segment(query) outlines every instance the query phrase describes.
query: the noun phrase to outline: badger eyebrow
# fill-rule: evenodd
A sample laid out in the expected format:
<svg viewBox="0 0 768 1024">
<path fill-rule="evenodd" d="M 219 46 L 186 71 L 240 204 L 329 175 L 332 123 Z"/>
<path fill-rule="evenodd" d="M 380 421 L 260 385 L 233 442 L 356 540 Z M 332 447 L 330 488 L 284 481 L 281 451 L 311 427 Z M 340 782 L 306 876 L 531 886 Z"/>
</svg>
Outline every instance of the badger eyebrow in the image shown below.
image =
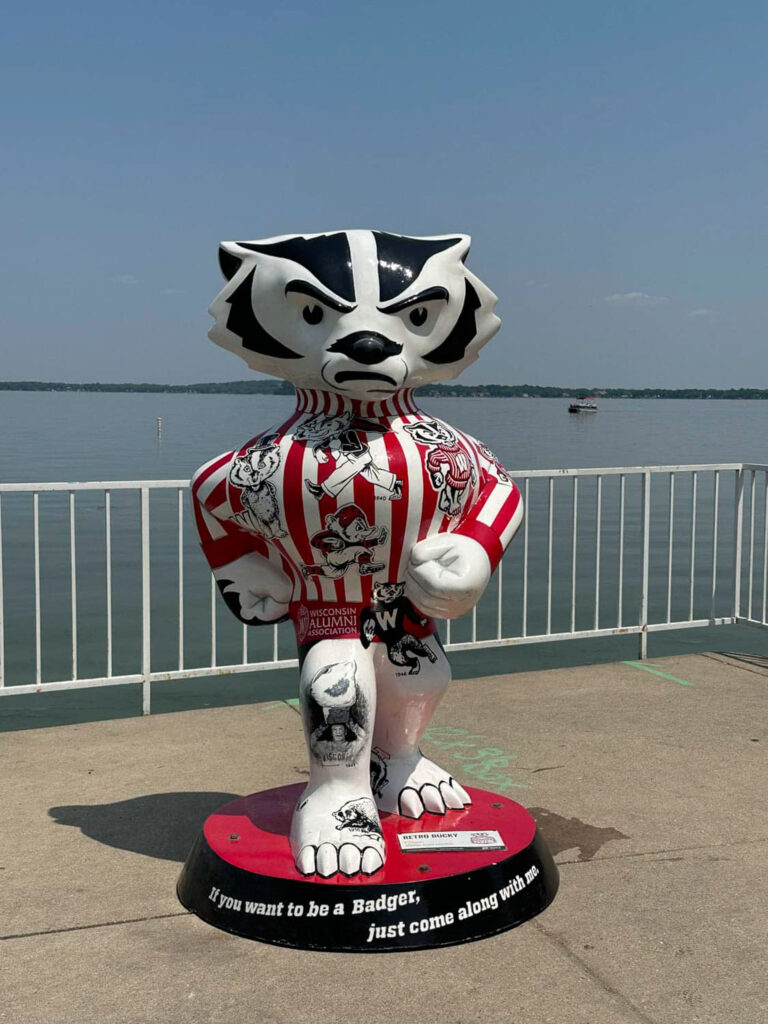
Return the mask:
<svg viewBox="0 0 768 1024">
<path fill-rule="evenodd" d="M 377 307 L 380 312 L 387 314 L 392 314 L 397 313 L 412 306 L 439 299 L 448 300 L 449 294 L 447 290 L 443 287 L 438 286 L 424 290 L 416 295 L 402 299 L 385 308 Z"/>
<path fill-rule="evenodd" d="M 296 279 L 288 282 L 285 288 L 285 294 L 292 292 L 305 295 L 318 300 L 330 308 L 342 313 L 354 310 L 356 306 L 344 303 L 314 286 L 308 282 Z"/>
</svg>

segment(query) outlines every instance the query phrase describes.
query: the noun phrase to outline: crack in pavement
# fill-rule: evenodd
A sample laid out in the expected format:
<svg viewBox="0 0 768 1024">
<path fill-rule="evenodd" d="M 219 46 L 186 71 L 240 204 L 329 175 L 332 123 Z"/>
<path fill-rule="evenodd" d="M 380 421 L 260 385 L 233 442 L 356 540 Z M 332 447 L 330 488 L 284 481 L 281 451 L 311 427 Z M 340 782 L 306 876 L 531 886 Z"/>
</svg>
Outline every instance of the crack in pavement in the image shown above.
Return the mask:
<svg viewBox="0 0 768 1024">
<path fill-rule="evenodd" d="M 111 921 L 99 922 L 83 925 L 76 925 L 68 927 L 34 931 L 0 936 L 0 941 L 5 941 L 88 930 L 99 928 L 117 926 L 127 924 L 181 917 L 188 917 L 192 913 L 188 911 L 181 911 L 172 913 Z"/>
<path fill-rule="evenodd" d="M 740 656 L 728 654 L 721 654 L 718 652 L 702 652 L 700 656 L 752 674 L 756 674 L 764 678 L 768 675 L 768 665 L 761 665 L 751 662 L 743 660 Z"/>
<path fill-rule="evenodd" d="M 660 850 L 643 851 L 622 853 L 597 857 L 593 857 L 588 860 L 557 860 L 558 866 L 569 864 L 583 864 L 622 859 L 659 856 L 669 854 L 731 848 L 735 848 L 746 845 L 768 843 L 768 837 L 764 838 L 735 840 L 723 843 L 712 843 Z"/>
<path fill-rule="evenodd" d="M 538 931 L 562 952 L 570 960 L 592 981 L 605 992 L 613 997 L 623 1004 L 625 1008 L 635 1015 L 636 1019 L 643 1024 L 659 1024 L 656 1020 L 650 1017 L 627 996 L 574 952 L 563 937 L 545 927 L 540 921 L 536 920 L 532 922 L 534 928 Z"/>
</svg>

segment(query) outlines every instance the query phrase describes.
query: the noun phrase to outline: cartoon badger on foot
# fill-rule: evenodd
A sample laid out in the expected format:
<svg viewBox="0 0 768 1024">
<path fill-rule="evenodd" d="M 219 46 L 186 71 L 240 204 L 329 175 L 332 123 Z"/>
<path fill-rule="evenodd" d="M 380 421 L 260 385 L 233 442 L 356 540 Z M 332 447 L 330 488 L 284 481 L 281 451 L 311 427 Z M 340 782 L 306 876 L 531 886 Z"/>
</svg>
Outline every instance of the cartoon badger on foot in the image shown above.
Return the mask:
<svg viewBox="0 0 768 1024">
<path fill-rule="evenodd" d="M 464 235 L 417 237 L 358 230 L 221 243 L 219 259 L 227 283 L 211 305 L 213 341 L 244 359 L 252 369 L 290 381 L 296 389 L 296 408 L 289 417 L 200 468 L 193 481 L 195 512 L 203 550 L 230 609 L 246 624 L 263 625 L 290 619 L 296 628 L 300 667 L 299 701 L 309 753 L 310 778 L 293 816 L 290 839 L 297 870 L 305 875 L 372 874 L 382 866 L 386 853 L 378 815 L 382 811 L 408 816 L 448 815 L 470 803 L 469 795 L 451 774 L 420 754 L 419 742 L 451 676 L 433 619 L 459 617 L 475 606 L 523 517 L 519 491 L 495 456 L 481 443 L 420 410 L 413 394 L 419 384 L 456 378 L 498 329 L 494 294 L 465 266 L 470 240 Z"/>
</svg>

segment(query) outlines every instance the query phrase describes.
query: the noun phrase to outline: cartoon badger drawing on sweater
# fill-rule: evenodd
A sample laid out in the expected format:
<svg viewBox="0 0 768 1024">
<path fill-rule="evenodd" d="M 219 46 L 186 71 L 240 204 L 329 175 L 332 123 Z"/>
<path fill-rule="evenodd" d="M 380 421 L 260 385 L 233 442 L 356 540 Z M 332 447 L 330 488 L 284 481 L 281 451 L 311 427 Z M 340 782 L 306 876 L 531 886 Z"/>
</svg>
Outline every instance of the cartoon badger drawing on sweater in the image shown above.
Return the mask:
<svg viewBox="0 0 768 1024">
<path fill-rule="evenodd" d="M 227 605 L 245 624 L 260 625 L 291 619 L 296 630 L 300 667 L 300 705 L 309 754 L 310 779 L 294 812 L 290 838 L 297 870 L 305 875 L 372 874 L 382 867 L 386 854 L 378 813 L 387 812 L 414 818 L 445 815 L 470 803 L 468 794 L 451 774 L 420 754 L 419 741 L 451 677 L 433 619 L 459 617 L 475 606 L 522 519 L 520 493 L 500 463 L 483 444 L 419 410 L 413 394 L 417 385 L 456 378 L 498 329 L 494 295 L 464 264 L 471 240 L 465 235 L 415 237 L 357 230 L 221 243 L 219 257 L 226 284 L 212 304 L 211 340 L 242 357 L 252 369 L 291 381 L 297 392 L 292 415 L 200 468 L 192 481 L 195 513 L 203 549 Z"/>
</svg>

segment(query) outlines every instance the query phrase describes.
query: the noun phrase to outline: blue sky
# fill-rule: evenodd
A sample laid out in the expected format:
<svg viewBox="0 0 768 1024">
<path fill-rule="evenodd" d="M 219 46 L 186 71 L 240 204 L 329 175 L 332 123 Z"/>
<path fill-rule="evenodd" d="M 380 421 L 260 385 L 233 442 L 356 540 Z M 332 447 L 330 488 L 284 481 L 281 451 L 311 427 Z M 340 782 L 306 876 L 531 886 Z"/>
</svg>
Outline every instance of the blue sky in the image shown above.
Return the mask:
<svg viewBox="0 0 768 1024">
<path fill-rule="evenodd" d="M 226 5 L 139 0 L 129 5 L 28 3 L 5 15 L 0 50 L 0 93 L 3 107 L 1 379 L 193 382 L 247 378 L 246 364 L 208 342 L 208 304 L 220 286 L 215 247 L 221 238 L 255 238 L 286 232 L 369 226 L 412 235 L 464 231 L 474 236 L 470 265 L 500 296 L 501 331 L 462 380 L 600 386 L 768 386 L 766 53 L 768 9 L 764 3 L 475 2 L 231 2 Z"/>
</svg>

